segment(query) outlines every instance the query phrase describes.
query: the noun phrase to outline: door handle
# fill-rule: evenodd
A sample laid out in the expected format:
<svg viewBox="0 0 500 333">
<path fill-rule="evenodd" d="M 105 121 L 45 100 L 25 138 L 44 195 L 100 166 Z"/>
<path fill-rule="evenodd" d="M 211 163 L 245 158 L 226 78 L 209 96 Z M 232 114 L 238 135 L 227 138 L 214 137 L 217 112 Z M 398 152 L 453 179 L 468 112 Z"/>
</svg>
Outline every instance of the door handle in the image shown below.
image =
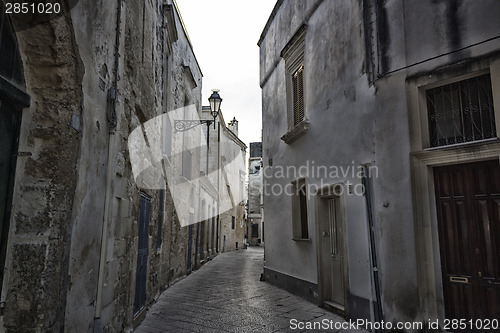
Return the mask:
<svg viewBox="0 0 500 333">
<path fill-rule="evenodd" d="M 478 272 L 478 277 L 481 278 L 482 276 L 482 272 Z"/>
<path fill-rule="evenodd" d="M 325 231 L 321 233 L 323 234 L 321 235 L 325 236 L 329 236 L 329 233 Z"/>
</svg>

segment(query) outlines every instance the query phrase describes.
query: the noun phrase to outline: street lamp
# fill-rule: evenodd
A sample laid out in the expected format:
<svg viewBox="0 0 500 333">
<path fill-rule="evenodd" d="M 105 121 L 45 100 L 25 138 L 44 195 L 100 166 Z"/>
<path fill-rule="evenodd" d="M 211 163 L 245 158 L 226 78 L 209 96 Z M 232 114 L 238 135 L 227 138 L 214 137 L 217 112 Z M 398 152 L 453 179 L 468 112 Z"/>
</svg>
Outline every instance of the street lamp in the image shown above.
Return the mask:
<svg viewBox="0 0 500 333">
<path fill-rule="evenodd" d="M 219 246 L 220 220 L 220 178 L 219 180 L 220 174 L 220 122 L 218 122 L 218 156 L 217 161 L 218 159 L 217 180 L 217 223 L 216 227 L 217 232 L 216 239 L 216 251 L 219 252 Z M 209 98 L 210 107 L 212 116 L 214 119 L 214 130 L 215 128 L 215 118 L 219 115 L 222 99 L 218 93 L 218 90 L 214 89 L 212 94 Z M 207 159 L 208 161 L 208 154 Z"/>
<path fill-rule="evenodd" d="M 199 125 L 203 124 L 207 124 L 207 129 L 212 122 L 213 122 L 215 130 L 215 125 L 216 119 L 220 112 L 220 107 L 222 100 L 219 94 L 218 95 L 219 90 L 214 89 L 212 94 L 209 98 L 211 113 L 213 120 L 174 120 L 174 127 L 176 132 L 183 132 L 191 129 Z M 207 135 L 207 141 L 208 139 L 208 133 Z"/>
<path fill-rule="evenodd" d="M 220 107 L 222 100 L 222 99 L 218 93 L 219 91 L 215 89 L 214 89 L 212 94 L 209 98 L 210 107 L 212 116 L 214 119 L 214 130 L 215 128 L 215 120 L 218 115 L 220 111 Z"/>
</svg>

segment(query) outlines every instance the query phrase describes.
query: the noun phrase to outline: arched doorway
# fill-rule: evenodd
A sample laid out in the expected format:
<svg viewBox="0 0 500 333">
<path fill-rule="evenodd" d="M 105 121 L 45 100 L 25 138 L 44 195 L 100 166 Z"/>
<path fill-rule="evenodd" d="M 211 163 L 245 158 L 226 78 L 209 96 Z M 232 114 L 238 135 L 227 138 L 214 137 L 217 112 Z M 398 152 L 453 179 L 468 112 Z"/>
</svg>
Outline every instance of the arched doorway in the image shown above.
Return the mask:
<svg viewBox="0 0 500 333">
<path fill-rule="evenodd" d="M 0 1 L 0 122 L 0 271 L 0 292 L 3 282 L 4 268 L 9 230 L 9 223 L 12 205 L 12 198 L 14 183 L 14 176 L 18 151 L 17 151 L 21 119 L 21 114 L 22 108 L 29 106 L 29 97 L 25 91 L 22 65 L 17 42 L 12 25 L 8 16 L 5 12 L 3 3 Z"/>
</svg>

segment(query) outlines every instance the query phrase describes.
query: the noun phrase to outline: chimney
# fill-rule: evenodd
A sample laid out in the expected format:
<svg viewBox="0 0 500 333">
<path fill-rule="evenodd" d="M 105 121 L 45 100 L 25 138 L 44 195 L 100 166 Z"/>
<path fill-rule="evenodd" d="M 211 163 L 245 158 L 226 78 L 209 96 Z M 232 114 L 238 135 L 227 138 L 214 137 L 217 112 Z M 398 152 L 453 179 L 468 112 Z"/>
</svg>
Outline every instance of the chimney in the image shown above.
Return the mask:
<svg viewBox="0 0 500 333">
<path fill-rule="evenodd" d="M 229 122 L 228 126 L 231 131 L 237 136 L 238 136 L 238 122 L 234 116 L 233 119 L 233 120 Z"/>
</svg>

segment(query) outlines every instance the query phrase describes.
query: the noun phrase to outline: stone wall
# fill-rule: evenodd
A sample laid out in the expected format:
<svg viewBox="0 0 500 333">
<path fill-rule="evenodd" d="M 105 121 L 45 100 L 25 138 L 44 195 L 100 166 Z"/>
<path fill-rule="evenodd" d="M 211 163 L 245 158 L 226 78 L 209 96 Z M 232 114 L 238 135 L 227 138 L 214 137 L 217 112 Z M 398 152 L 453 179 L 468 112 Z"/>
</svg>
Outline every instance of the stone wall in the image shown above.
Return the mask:
<svg viewBox="0 0 500 333">
<path fill-rule="evenodd" d="M 19 152 L 26 152 L 26 156 L 18 156 L 13 201 L 1 302 L 5 302 L 3 321 L 6 329 L 14 331 L 59 331 L 64 325 L 65 293 L 69 283 L 67 272 L 71 234 L 74 226 L 73 215 L 74 197 L 77 181 L 79 153 L 81 148 L 81 131 L 70 126 L 72 117 L 80 118 L 83 111 L 82 77 L 84 70 L 73 33 L 73 23 L 66 17 L 59 17 L 33 29 L 18 31 L 17 36 L 23 64 L 27 91 L 31 98 L 31 106 L 23 111 L 19 147 Z M 23 22 L 13 21 L 14 27 Z"/>
<path fill-rule="evenodd" d="M 40 25 L 35 29 L 18 31 L 17 37 L 24 68 L 27 92 L 31 97 L 31 106 L 23 111 L 18 151 L 30 153 L 18 158 L 12 214 L 2 296 L 4 302 L 3 325 L 9 331 L 69 331 L 88 332 L 104 330 L 111 332 L 128 331 L 142 318 L 143 311 L 134 314 L 134 299 L 138 253 L 138 212 L 140 193 L 146 194 L 151 200 L 148 241 L 146 307 L 153 302 L 166 287 L 199 266 L 199 222 L 190 227 L 181 226 L 172 195 L 175 191 L 177 179 L 170 184 L 163 184 L 164 201 L 160 204 L 160 189 L 147 188 L 136 182 L 138 176 L 133 174 L 128 144 L 129 134 L 149 121 L 181 107 L 193 105 L 195 112 L 201 113 L 201 86 L 202 74 L 176 7 L 171 1 L 111 1 L 104 3 L 93 0 L 76 4 L 67 14 Z M 182 166 L 181 157 L 174 155 L 162 161 L 163 171 L 176 175 Z M 199 188 L 198 181 L 192 181 L 196 197 L 188 202 L 197 220 Z M 191 168 L 195 174 L 200 168 L 200 154 L 193 150 Z M 180 145 L 178 136 L 168 133 L 172 138 L 172 146 Z M 191 269 L 188 265 L 188 247 L 191 247 Z M 159 239 L 159 217 L 162 227 Z"/>
</svg>

